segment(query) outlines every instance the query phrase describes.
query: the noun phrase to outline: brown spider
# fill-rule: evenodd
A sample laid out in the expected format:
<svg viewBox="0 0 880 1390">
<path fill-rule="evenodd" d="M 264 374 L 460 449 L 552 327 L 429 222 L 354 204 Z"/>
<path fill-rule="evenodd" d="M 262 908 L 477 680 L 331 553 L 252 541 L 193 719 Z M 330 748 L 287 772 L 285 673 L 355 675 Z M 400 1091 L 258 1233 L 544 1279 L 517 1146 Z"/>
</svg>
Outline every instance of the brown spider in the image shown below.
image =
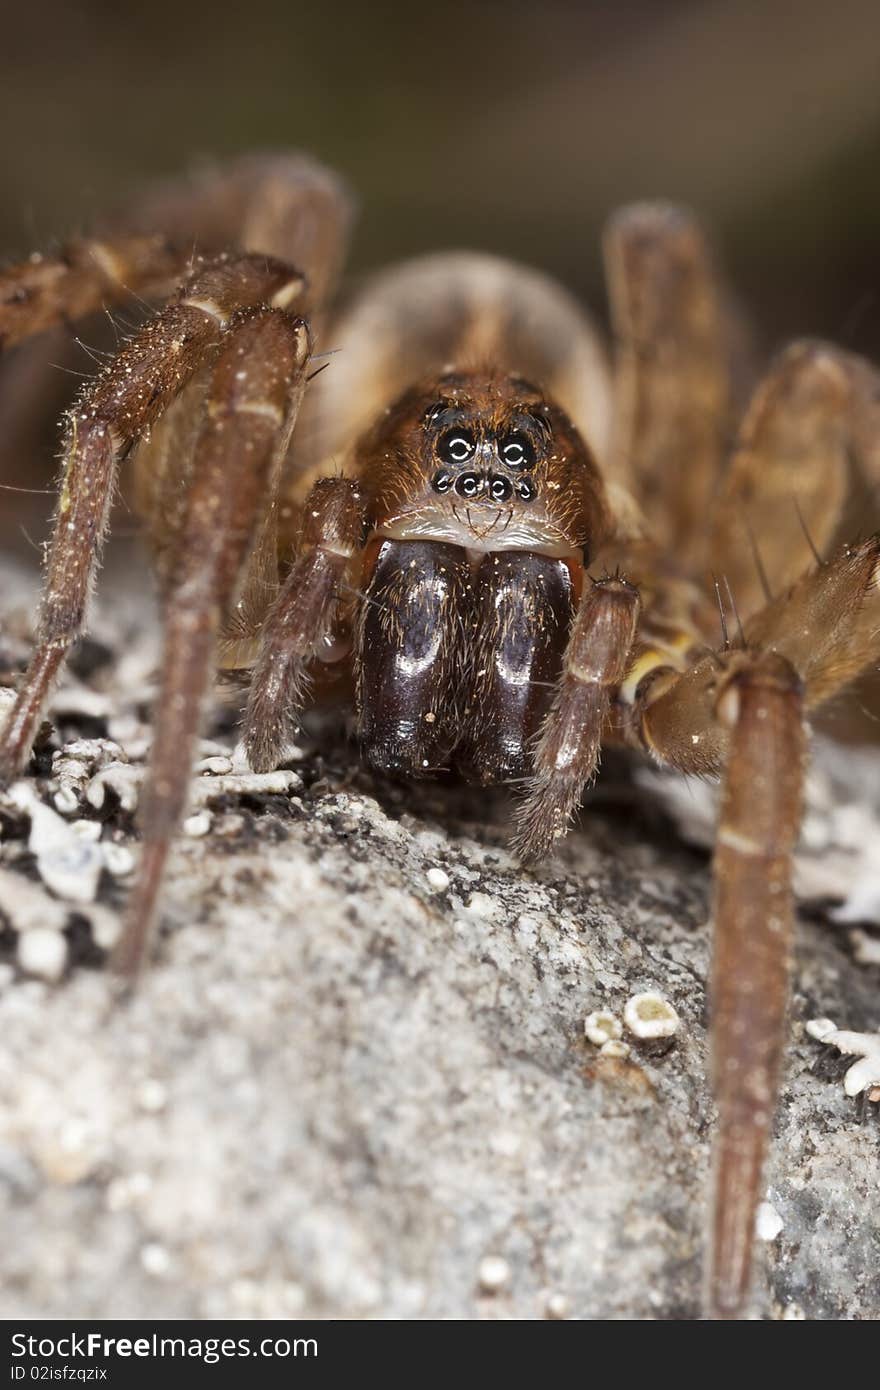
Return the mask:
<svg viewBox="0 0 880 1390">
<path fill-rule="evenodd" d="M 315 699 L 351 670 L 363 756 L 378 770 L 411 778 L 451 768 L 477 783 L 518 782 L 514 844 L 524 861 L 544 855 L 566 828 L 607 742 L 626 743 L 683 772 L 724 778 L 715 862 L 713 1005 L 714 1072 L 717 1103 L 709 1306 L 716 1316 L 738 1316 L 747 1296 L 755 1211 L 777 1090 L 793 926 L 790 856 L 799 830 L 806 716 L 880 657 L 879 537 L 820 556 L 832 544 L 846 498 L 852 456 L 880 475 L 880 378 L 870 365 L 823 343 L 796 343 L 779 356 L 753 394 L 728 457 L 739 329 L 693 218 L 677 208 L 640 204 L 613 218 L 605 245 L 618 357 L 612 385 L 597 336 L 575 302 L 542 275 L 485 255 L 434 255 L 379 274 L 333 321 L 324 319 L 351 221 L 348 197 L 334 176 L 296 155 L 245 160 L 197 189 L 173 187 L 144 206 L 131 226 L 8 269 L 0 276 L 0 342 L 7 344 L 131 294 L 171 298 L 86 389 L 65 420 L 64 467 L 34 655 L 0 739 L 2 778 L 23 772 L 53 683 L 83 624 L 120 461 L 135 453 L 137 499 L 154 547 L 167 626 L 154 745 L 140 816 L 144 846 L 116 967 L 131 978 L 144 956 L 169 846 L 184 810 L 195 741 L 214 665 L 249 685 L 243 739 L 253 768 L 270 769 L 283 757 L 307 696 Z M 309 390 L 315 340 L 341 350 Z M 191 257 L 193 235 L 201 245 L 244 249 Z M 738 630 L 729 640 L 724 616 L 735 594 Z"/>
</svg>

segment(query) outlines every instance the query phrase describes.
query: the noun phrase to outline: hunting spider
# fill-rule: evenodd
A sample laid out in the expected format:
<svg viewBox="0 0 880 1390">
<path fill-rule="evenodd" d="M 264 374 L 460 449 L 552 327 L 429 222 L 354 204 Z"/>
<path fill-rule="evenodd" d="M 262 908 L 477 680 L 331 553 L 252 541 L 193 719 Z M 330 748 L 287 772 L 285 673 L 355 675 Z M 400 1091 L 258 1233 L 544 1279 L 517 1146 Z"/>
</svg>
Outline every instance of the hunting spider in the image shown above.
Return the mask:
<svg viewBox="0 0 880 1390">
<path fill-rule="evenodd" d="M 165 646 L 149 776 L 139 811 L 143 849 L 116 968 L 132 977 L 146 952 L 170 842 L 182 817 L 203 704 L 216 666 L 248 685 L 243 742 L 257 771 L 281 760 L 304 707 L 350 673 L 363 756 L 378 771 L 415 778 L 449 768 L 478 784 L 516 782 L 514 846 L 525 862 L 548 853 L 595 774 L 602 744 L 626 744 L 684 773 L 723 779 L 714 868 L 713 1040 L 717 1107 L 709 1307 L 716 1316 L 738 1316 L 747 1296 L 755 1211 L 777 1090 L 794 922 L 789 863 L 800 824 L 806 717 L 880 657 L 879 539 L 836 543 L 854 460 L 872 481 L 880 477 L 880 380 L 871 365 L 822 342 L 796 342 L 777 357 L 750 398 L 731 447 L 739 329 L 699 228 L 685 211 L 661 205 L 628 206 L 610 221 L 605 246 L 617 359 L 612 381 L 595 331 L 569 295 L 539 274 L 485 254 L 432 255 L 381 273 L 331 320 L 327 310 L 348 235 L 350 203 L 338 179 L 303 157 L 248 159 L 197 187 L 172 187 L 145 205 L 131 226 L 5 270 L 0 279 L 0 340 L 6 344 L 136 293 L 166 303 L 86 388 L 65 419 L 63 474 L 32 661 L 0 739 L 2 778 L 23 773 L 52 686 L 85 618 L 119 463 L 134 454 L 135 492 L 154 550 L 165 616 Z M 316 374 L 315 342 L 340 351 Z"/>
</svg>

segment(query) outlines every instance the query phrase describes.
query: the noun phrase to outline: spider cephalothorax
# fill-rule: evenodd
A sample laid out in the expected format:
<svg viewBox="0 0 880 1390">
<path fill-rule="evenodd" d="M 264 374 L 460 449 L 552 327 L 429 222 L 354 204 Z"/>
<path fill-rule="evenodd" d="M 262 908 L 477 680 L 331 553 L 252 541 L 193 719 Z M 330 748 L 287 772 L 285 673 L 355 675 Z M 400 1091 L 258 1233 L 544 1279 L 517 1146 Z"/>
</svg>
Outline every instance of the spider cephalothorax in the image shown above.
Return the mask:
<svg viewBox="0 0 880 1390">
<path fill-rule="evenodd" d="M 399 540 L 438 539 L 474 552 L 527 551 L 564 558 L 580 558 L 585 551 L 594 553 L 610 530 L 610 516 L 601 475 L 592 455 L 563 410 L 527 382 L 494 372 L 452 372 L 414 387 L 398 401 L 356 449 L 355 466 L 369 484 L 375 534 Z"/>
<path fill-rule="evenodd" d="M 680 771 L 724 779 L 715 863 L 713 1006 L 717 1124 L 709 1303 L 718 1315 L 737 1316 L 746 1299 L 755 1211 L 777 1089 L 792 936 L 791 851 L 799 829 L 807 713 L 842 689 L 880 656 L 879 538 L 842 546 L 837 536 L 854 460 L 872 477 L 880 465 L 879 377 L 871 365 L 822 343 L 800 343 L 782 352 L 754 391 L 728 458 L 737 334 L 697 222 L 681 209 L 638 204 L 612 219 L 605 244 L 618 361 L 612 382 L 597 334 L 571 297 L 540 274 L 485 255 L 431 256 L 384 272 L 335 317 L 328 306 L 349 223 L 349 199 L 334 176 L 300 156 L 246 160 L 196 194 L 175 188 L 143 206 L 133 226 L 7 270 L 0 279 L 0 342 L 7 343 L 136 291 L 168 302 L 86 389 L 66 418 L 63 479 L 33 658 L 0 738 L 0 775 L 23 772 L 57 673 L 83 624 L 119 463 L 135 452 L 136 497 L 155 551 L 166 631 L 151 767 L 139 810 L 144 849 L 116 966 L 132 977 L 148 944 L 169 846 L 182 815 L 203 705 L 215 665 L 249 687 L 242 737 L 252 767 L 267 770 L 281 759 L 322 666 L 350 669 L 363 754 L 376 768 L 413 777 L 451 768 L 479 783 L 517 781 L 514 846 L 525 861 L 541 856 L 565 830 L 607 742 L 625 743 Z M 342 351 L 314 373 L 315 340 Z M 191 259 L 193 237 L 219 252 Z M 724 609 L 738 618 L 730 640 Z"/>
<path fill-rule="evenodd" d="M 483 372 L 457 372 L 417 386 L 403 396 L 354 451 L 369 536 L 361 582 L 365 594 L 357 640 L 359 728 L 366 758 L 381 771 L 420 777 L 450 767 L 483 784 L 521 778 L 532 769 L 532 747 L 546 715 L 562 663 L 572 613 L 582 591 L 584 558 L 605 540 L 611 520 L 598 467 L 565 413 L 520 379 Z"/>
</svg>

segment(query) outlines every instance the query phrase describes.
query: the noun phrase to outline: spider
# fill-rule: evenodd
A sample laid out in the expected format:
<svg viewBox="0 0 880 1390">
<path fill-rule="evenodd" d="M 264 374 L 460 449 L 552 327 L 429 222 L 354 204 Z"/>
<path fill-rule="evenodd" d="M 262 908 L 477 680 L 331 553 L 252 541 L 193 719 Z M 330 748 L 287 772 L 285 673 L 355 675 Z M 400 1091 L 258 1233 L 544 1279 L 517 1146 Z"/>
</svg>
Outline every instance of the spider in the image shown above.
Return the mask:
<svg viewBox="0 0 880 1390">
<path fill-rule="evenodd" d="M 686 210 L 654 203 L 625 207 L 609 221 L 604 245 L 616 348 L 613 374 L 596 331 L 572 297 L 542 274 L 485 254 L 435 254 L 381 272 L 338 311 L 331 306 L 351 221 L 350 197 L 338 178 L 302 155 L 257 156 L 144 201 L 131 223 L 5 270 L 0 277 L 0 343 L 8 344 L 136 293 L 164 304 L 86 387 L 64 420 L 63 473 L 33 655 L 0 738 L 0 773 L 6 781 L 24 772 L 47 700 L 72 642 L 82 633 L 119 464 L 133 455 L 135 494 L 154 552 L 166 627 L 154 740 L 140 814 L 143 849 L 115 967 L 131 980 L 146 952 L 169 848 L 185 806 L 195 742 L 215 667 L 247 688 L 242 737 L 252 768 L 267 771 L 283 759 L 305 706 L 339 693 L 353 702 L 364 759 L 380 772 L 408 779 L 452 771 L 477 784 L 514 783 L 514 846 L 525 865 L 545 855 L 566 828 L 597 768 L 602 744 L 624 744 L 684 773 L 723 779 L 714 866 L 713 1067 L 717 1107 L 708 1286 L 710 1314 L 740 1317 L 748 1296 L 754 1219 L 778 1087 L 793 929 L 790 857 L 799 830 L 808 715 L 880 657 L 880 536 L 834 548 L 854 459 L 870 481 L 880 476 L 880 377 L 868 363 L 822 342 L 795 342 L 774 360 L 735 423 L 742 396 L 741 327 L 698 224 Z"/>
</svg>

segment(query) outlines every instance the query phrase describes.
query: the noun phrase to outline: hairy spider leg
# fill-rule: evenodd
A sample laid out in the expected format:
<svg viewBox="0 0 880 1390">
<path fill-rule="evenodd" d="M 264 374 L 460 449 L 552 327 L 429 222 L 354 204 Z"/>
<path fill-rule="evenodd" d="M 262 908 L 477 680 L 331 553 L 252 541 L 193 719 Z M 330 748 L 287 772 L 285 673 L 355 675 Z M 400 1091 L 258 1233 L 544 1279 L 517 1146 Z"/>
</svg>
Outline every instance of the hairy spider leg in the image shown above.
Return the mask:
<svg viewBox="0 0 880 1390">
<path fill-rule="evenodd" d="M 614 691 L 624 679 L 637 630 L 640 602 L 637 589 L 616 575 L 589 582 L 573 624 L 564 659 L 564 670 L 555 699 L 534 754 L 534 772 L 527 782 L 525 797 L 517 809 L 513 850 L 523 859 L 530 862 L 546 855 L 556 838 L 564 833 L 586 785 L 594 779 L 598 766 L 602 738 Z"/>
<path fill-rule="evenodd" d="M 303 524 L 297 558 L 266 618 L 252 675 L 242 734 L 249 762 L 256 771 L 267 771 L 277 766 L 286 745 L 293 736 L 308 691 L 310 663 L 319 656 L 322 643 L 331 634 L 343 584 L 354 558 L 360 554 L 366 522 L 362 494 L 356 481 L 341 477 L 320 479 L 312 488 L 303 507 Z"/>
<path fill-rule="evenodd" d="M 111 305 L 130 301 L 135 294 L 152 299 L 163 297 L 192 269 L 192 248 L 176 249 L 165 235 L 119 235 L 72 240 L 53 256 L 39 255 L 0 269 L 0 352 L 55 325 L 70 323 Z"/>
<path fill-rule="evenodd" d="M 619 476 L 635 491 L 653 541 L 686 566 L 699 566 L 705 560 L 706 512 L 720 476 L 731 408 L 731 360 L 735 330 L 703 232 L 691 214 L 674 206 L 646 203 L 623 207 L 608 223 L 603 241 L 611 316 L 616 342 L 612 462 Z"/>
<path fill-rule="evenodd" d="M 851 490 L 851 460 L 857 463 L 868 481 L 880 482 L 880 373 L 868 362 L 819 341 L 800 341 L 788 346 L 776 359 L 754 393 L 744 417 L 730 463 L 710 515 L 710 550 L 713 568 L 728 582 L 743 620 L 763 607 L 772 595 L 783 593 L 810 564 L 816 553 L 825 554 L 833 541 Z"/>
<path fill-rule="evenodd" d="M 196 447 L 185 521 L 168 599 L 155 736 L 139 814 L 143 845 L 138 874 L 130 899 L 123 936 L 114 955 L 114 968 L 129 979 L 135 975 L 144 957 L 170 843 L 184 809 L 204 698 L 211 674 L 220 624 L 233 602 L 258 525 L 274 495 L 303 392 L 310 345 L 306 323 L 283 311 L 266 308 L 240 311 L 231 319 L 213 373 Z"/>
<path fill-rule="evenodd" d="M 793 925 L 790 860 L 800 825 L 804 751 L 803 713 L 829 698 L 880 657 L 880 537 L 846 548 L 745 623 L 744 644 L 705 656 L 682 675 L 660 667 L 645 675 L 635 695 L 634 726 L 643 746 L 659 760 L 687 774 L 724 774 L 715 863 L 712 999 L 713 1073 L 720 1120 L 714 1146 L 712 1213 L 713 1244 L 708 1283 L 708 1308 L 719 1317 L 737 1317 L 748 1296 L 754 1224 L 764 1162 L 777 1099 L 779 1062 L 783 1044 Z"/>
<path fill-rule="evenodd" d="M 107 525 L 118 466 L 219 344 L 236 309 L 266 302 L 277 307 L 288 307 L 303 290 L 303 276 L 286 264 L 260 256 L 240 255 L 221 258 L 203 267 L 153 320 L 139 331 L 66 415 L 63 474 L 40 609 L 36 650 L 7 721 L 0 732 L 0 780 L 10 780 L 24 770 L 48 696 L 73 640 L 81 633 Z"/>
<path fill-rule="evenodd" d="M 328 301 L 344 257 L 354 206 L 341 178 L 306 156 L 295 154 L 245 156 L 220 169 L 209 166 L 188 177 L 165 181 L 146 191 L 120 215 L 106 218 L 94 235 L 71 240 L 53 255 L 38 255 L 0 269 L 0 352 L 55 325 L 71 323 L 102 309 L 138 298 L 155 301 L 165 298 L 181 280 L 190 276 L 200 260 L 235 247 L 276 257 L 306 269 L 309 284 L 299 306 L 311 316 Z"/>
</svg>

